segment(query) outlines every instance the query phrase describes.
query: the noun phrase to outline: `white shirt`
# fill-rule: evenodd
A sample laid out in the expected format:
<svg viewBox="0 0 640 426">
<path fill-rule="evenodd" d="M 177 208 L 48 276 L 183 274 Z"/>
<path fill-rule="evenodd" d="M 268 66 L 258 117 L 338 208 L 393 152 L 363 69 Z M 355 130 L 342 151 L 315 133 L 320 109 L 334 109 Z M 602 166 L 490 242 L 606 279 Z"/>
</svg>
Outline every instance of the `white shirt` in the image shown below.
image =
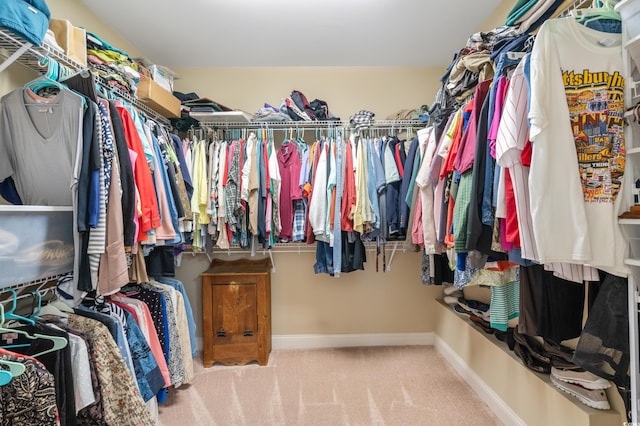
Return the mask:
<svg viewBox="0 0 640 426">
<path fill-rule="evenodd" d="M 534 142 L 529 182 L 534 233 L 540 259 L 542 263 L 559 262 L 587 264 L 617 275 L 625 276 L 628 272 L 623 262 L 628 246 L 617 222 L 618 214 L 626 209 L 621 185 L 616 185 L 607 165 L 623 159 L 624 147 L 622 94 L 624 81 L 620 73 L 622 67 L 620 35 L 600 32 L 584 27 L 570 17 L 545 21 L 537 36 L 531 56 L 531 108 L 529 114 L 531 125 L 530 138 Z M 597 119 L 602 117 L 608 120 L 608 132 L 603 139 L 598 133 Z M 602 139 L 616 140 L 615 148 L 592 150 L 601 144 Z M 618 40 L 618 47 L 604 47 L 612 40 Z"/>
<path fill-rule="evenodd" d="M 429 178 L 429 174 L 431 163 L 435 153 L 437 142 L 436 136 L 433 127 L 419 130 L 418 135 L 419 141 L 426 139 L 426 146 L 422 160 L 416 179 L 416 184 L 419 188 L 419 193 L 422 210 L 422 229 L 424 241 L 424 247 L 425 253 L 430 254 L 439 253 L 436 232 L 436 228 L 434 216 L 434 190 Z"/>
</svg>

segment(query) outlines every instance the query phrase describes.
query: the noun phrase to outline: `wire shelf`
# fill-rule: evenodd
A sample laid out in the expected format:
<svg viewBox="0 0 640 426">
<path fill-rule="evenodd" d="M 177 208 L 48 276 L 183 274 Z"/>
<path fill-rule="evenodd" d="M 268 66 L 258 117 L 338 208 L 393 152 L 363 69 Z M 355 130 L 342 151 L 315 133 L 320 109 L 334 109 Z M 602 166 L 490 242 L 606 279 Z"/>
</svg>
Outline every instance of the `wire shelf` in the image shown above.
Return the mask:
<svg viewBox="0 0 640 426">
<path fill-rule="evenodd" d="M 32 46 L 16 59 L 16 62 L 42 75 L 46 74 L 47 68 L 40 65 L 40 60 L 43 58 L 53 59 L 61 65 L 63 65 L 75 72 L 79 72 L 87 67 L 75 61 L 56 49 L 48 45 L 44 44 L 40 46 Z M 105 80 L 98 76 L 95 76 L 96 82 L 103 88 L 110 92 L 117 97 L 128 102 L 140 110 L 151 119 L 165 125 L 169 125 L 170 121 L 156 112 L 138 99 L 123 91 L 109 85 Z M 0 55 L 8 58 L 17 52 L 27 44 L 25 40 L 5 29 L 0 29 Z"/>
<path fill-rule="evenodd" d="M 560 17 L 570 16 L 574 10 L 589 7 L 593 4 L 593 0 L 576 0 L 568 3 L 565 7 L 561 9 L 561 12 L 556 16 Z"/>
<path fill-rule="evenodd" d="M 353 128 L 349 121 L 332 121 L 296 121 L 274 122 L 225 122 L 225 123 L 201 121 L 199 126 L 203 127 L 219 129 L 262 129 L 267 128 L 271 129 L 308 128 Z M 370 125 L 362 128 L 363 130 L 374 129 L 403 129 L 410 128 L 425 127 L 427 124 L 419 120 L 377 120 Z"/>
</svg>

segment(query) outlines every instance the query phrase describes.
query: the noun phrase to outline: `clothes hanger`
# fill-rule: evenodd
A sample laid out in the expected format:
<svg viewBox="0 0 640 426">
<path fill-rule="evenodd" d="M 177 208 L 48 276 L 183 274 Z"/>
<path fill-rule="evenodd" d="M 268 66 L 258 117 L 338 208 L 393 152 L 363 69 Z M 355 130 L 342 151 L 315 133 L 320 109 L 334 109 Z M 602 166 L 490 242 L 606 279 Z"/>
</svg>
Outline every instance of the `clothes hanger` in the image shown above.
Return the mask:
<svg viewBox="0 0 640 426">
<path fill-rule="evenodd" d="M 44 89 L 52 88 L 58 90 L 58 92 L 64 89 L 64 85 L 45 76 L 41 76 L 25 84 L 24 90 L 30 90 L 34 93 L 38 94 L 40 92 Z"/>
<path fill-rule="evenodd" d="M 48 287 L 42 291 L 39 289 L 35 291 L 40 295 L 38 302 L 38 309 L 35 314 L 41 317 L 48 315 L 64 318 L 68 318 L 70 314 L 74 313 L 72 309 L 64 303 L 58 300 L 52 300 L 43 306 L 41 305 L 42 300 L 48 291 L 55 291 L 55 287 Z"/>
<path fill-rule="evenodd" d="M 12 378 L 16 377 L 24 373 L 27 367 L 22 363 L 14 361 L 4 360 L 0 360 L 0 365 L 8 366 L 8 371 L 4 370 L 0 370 L 0 371 L 4 372 L 8 372 Z M 4 322 L 4 306 L 0 303 L 0 332 L 3 330 L 2 325 Z M 11 329 L 10 332 L 14 332 Z M 1 384 L 7 384 L 7 382 Z"/>
<path fill-rule="evenodd" d="M 42 295 L 39 291 L 35 290 L 31 292 L 30 293 L 30 294 L 33 298 L 36 306 L 33 306 L 33 311 L 31 315 L 30 314 L 31 319 L 41 320 L 40 314 L 42 302 Z"/>
<path fill-rule="evenodd" d="M 38 64 L 42 67 L 47 67 L 47 72 L 43 75 L 25 84 L 24 89 L 27 90 L 29 89 L 36 94 L 42 90 L 48 88 L 53 88 L 59 91 L 63 89 L 65 86 L 59 82 L 60 76 L 61 76 L 59 63 L 55 60 L 51 58 L 44 57 L 39 60 Z"/>
<path fill-rule="evenodd" d="M 0 365 L 6 365 L 10 370 L 0 370 L 9 373 L 12 378 L 18 377 L 26 371 L 26 367 L 23 363 L 15 361 L 4 360 L 0 360 Z"/>
<path fill-rule="evenodd" d="M 3 386 L 9 383 L 10 383 L 13 378 L 13 376 L 10 371 L 0 369 L 0 386 Z M 0 360 L 0 365 L 2 365 L 2 363 Z"/>
<path fill-rule="evenodd" d="M 11 292 L 13 297 L 12 300 L 12 306 L 9 310 L 4 313 L 3 319 L 5 320 L 7 319 L 12 320 L 25 321 L 31 325 L 35 325 L 35 321 L 31 319 L 15 314 L 15 310 L 17 306 L 17 294 L 16 290 L 10 287 L 0 290 L 0 293 L 7 292 Z"/>
<path fill-rule="evenodd" d="M 4 327 L 5 318 L 4 306 L 0 303 L 0 334 L 5 333 L 17 334 L 24 336 L 29 339 L 35 338 L 28 333 L 22 330 L 14 328 L 8 328 Z M 9 348 L 26 347 L 31 345 L 29 344 L 16 344 L 14 345 L 10 344 L 4 346 L 0 345 L 0 348 Z"/>
<path fill-rule="evenodd" d="M 69 316 L 67 313 L 63 312 L 51 303 L 42 306 L 42 293 L 37 290 L 30 293 L 34 298 L 38 305 L 34 307 L 34 312 L 29 317 L 37 320 L 41 320 L 43 316 L 48 315 L 64 318 L 68 318 Z M 67 306 L 63 304 L 65 307 Z"/>
<path fill-rule="evenodd" d="M 47 71 L 45 74 L 46 77 L 52 80 L 57 81 L 59 72 L 59 63 L 55 59 L 47 57 L 41 57 L 38 62 L 38 65 L 43 68 L 47 67 Z"/>
<path fill-rule="evenodd" d="M 614 10 L 610 0 L 606 0 L 602 2 L 602 6 L 598 7 L 598 2 L 594 2 L 591 8 L 576 9 L 572 14 L 578 22 L 584 25 L 597 20 L 606 19 L 621 21 L 621 15 Z"/>
<path fill-rule="evenodd" d="M 16 300 L 17 294 L 15 290 L 9 287 L 6 288 L 0 291 L 0 293 L 7 291 L 13 292 L 13 304 L 9 313 L 4 313 L 4 308 L 1 303 L 2 314 L 0 317 L 0 333 L 16 333 L 22 335 L 30 340 L 43 339 L 52 342 L 52 347 L 49 349 L 29 356 L 36 357 L 65 348 L 68 343 L 67 339 L 63 337 L 46 335 L 35 333 L 32 335 L 18 328 L 5 328 L 3 327 L 5 319 L 13 319 L 27 322 L 32 325 L 36 323 L 31 319 L 20 316 L 14 313 L 16 306 Z M 25 344 L 5 345 L 0 345 L 3 348 L 13 348 L 30 346 L 30 343 L 23 343 Z"/>
</svg>

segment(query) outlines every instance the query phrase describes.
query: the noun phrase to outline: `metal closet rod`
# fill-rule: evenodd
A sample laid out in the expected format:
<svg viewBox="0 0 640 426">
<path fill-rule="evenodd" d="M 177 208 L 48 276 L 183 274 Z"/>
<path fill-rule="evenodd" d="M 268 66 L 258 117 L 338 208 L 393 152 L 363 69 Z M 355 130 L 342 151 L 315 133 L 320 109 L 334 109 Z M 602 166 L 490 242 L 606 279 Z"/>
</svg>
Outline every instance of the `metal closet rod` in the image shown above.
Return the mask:
<svg viewBox="0 0 640 426">
<path fill-rule="evenodd" d="M 50 287 L 55 287 L 58 282 L 58 278 L 67 274 L 61 274 L 34 280 L 29 282 L 18 283 L 10 285 L 6 285 L 0 288 L 0 291 L 5 288 L 11 288 L 17 292 L 19 296 L 26 293 L 25 290 L 27 291 L 44 290 Z M 0 297 L 0 301 L 7 299 L 4 297 Z"/>
<path fill-rule="evenodd" d="M 200 127 L 217 130 L 232 129 L 278 129 L 301 128 L 317 128 L 321 129 L 334 128 L 352 128 L 350 122 L 346 121 L 298 121 L 276 122 L 226 122 L 222 123 L 202 121 Z M 399 129 L 411 127 L 425 127 L 427 124 L 419 120 L 377 120 L 369 126 L 363 127 L 362 130 L 366 130 L 386 128 Z"/>
<path fill-rule="evenodd" d="M 214 255 L 225 255 L 230 256 L 236 254 L 243 254 L 252 257 L 258 255 L 269 256 L 272 266 L 272 272 L 276 272 L 276 263 L 273 254 L 291 254 L 316 253 L 314 246 L 306 243 L 277 243 L 271 249 L 259 248 L 255 248 L 243 249 L 236 245 L 233 245 L 227 249 L 214 248 L 214 252 L 209 252 L 197 250 L 195 251 L 191 250 L 183 252 L 192 256 L 203 254 L 207 256 L 210 263 L 213 259 Z M 391 250 L 390 257 L 386 264 L 385 272 L 389 272 L 395 256 L 398 251 L 405 253 L 408 251 L 404 241 L 389 241 L 384 244 L 386 250 Z M 363 242 L 366 252 L 373 253 L 377 248 L 377 243 L 374 241 Z"/>
</svg>

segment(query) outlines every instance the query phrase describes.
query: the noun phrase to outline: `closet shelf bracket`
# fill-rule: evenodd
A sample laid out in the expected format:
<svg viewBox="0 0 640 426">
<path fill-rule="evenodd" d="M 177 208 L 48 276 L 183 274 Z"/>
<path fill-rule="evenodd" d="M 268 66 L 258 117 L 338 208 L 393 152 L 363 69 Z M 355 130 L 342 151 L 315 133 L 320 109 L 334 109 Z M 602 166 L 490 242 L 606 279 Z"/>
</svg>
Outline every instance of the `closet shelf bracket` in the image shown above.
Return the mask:
<svg viewBox="0 0 640 426">
<path fill-rule="evenodd" d="M 397 250 L 399 244 L 404 244 L 404 242 L 400 242 L 396 241 L 397 242 L 394 242 L 391 254 L 385 268 L 385 272 L 390 272 L 391 270 L 391 266 Z M 402 249 L 403 253 L 406 250 Z"/>
<path fill-rule="evenodd" d="M 20 47 L 3 62 L 0 65 L 0 73 L 2 72 L 18 59 L 33 46 L 31 43 L 27 42 Z"/>
<path fill-rule="evenodd" d="M 275 262 L 273 256 L 273 254 L 271 250 L 268 250 L 268 252 L 272 267 L 271 270 L 272 273 L 275 273 L 276 271 L 276 267 Z"/>
</svg>

